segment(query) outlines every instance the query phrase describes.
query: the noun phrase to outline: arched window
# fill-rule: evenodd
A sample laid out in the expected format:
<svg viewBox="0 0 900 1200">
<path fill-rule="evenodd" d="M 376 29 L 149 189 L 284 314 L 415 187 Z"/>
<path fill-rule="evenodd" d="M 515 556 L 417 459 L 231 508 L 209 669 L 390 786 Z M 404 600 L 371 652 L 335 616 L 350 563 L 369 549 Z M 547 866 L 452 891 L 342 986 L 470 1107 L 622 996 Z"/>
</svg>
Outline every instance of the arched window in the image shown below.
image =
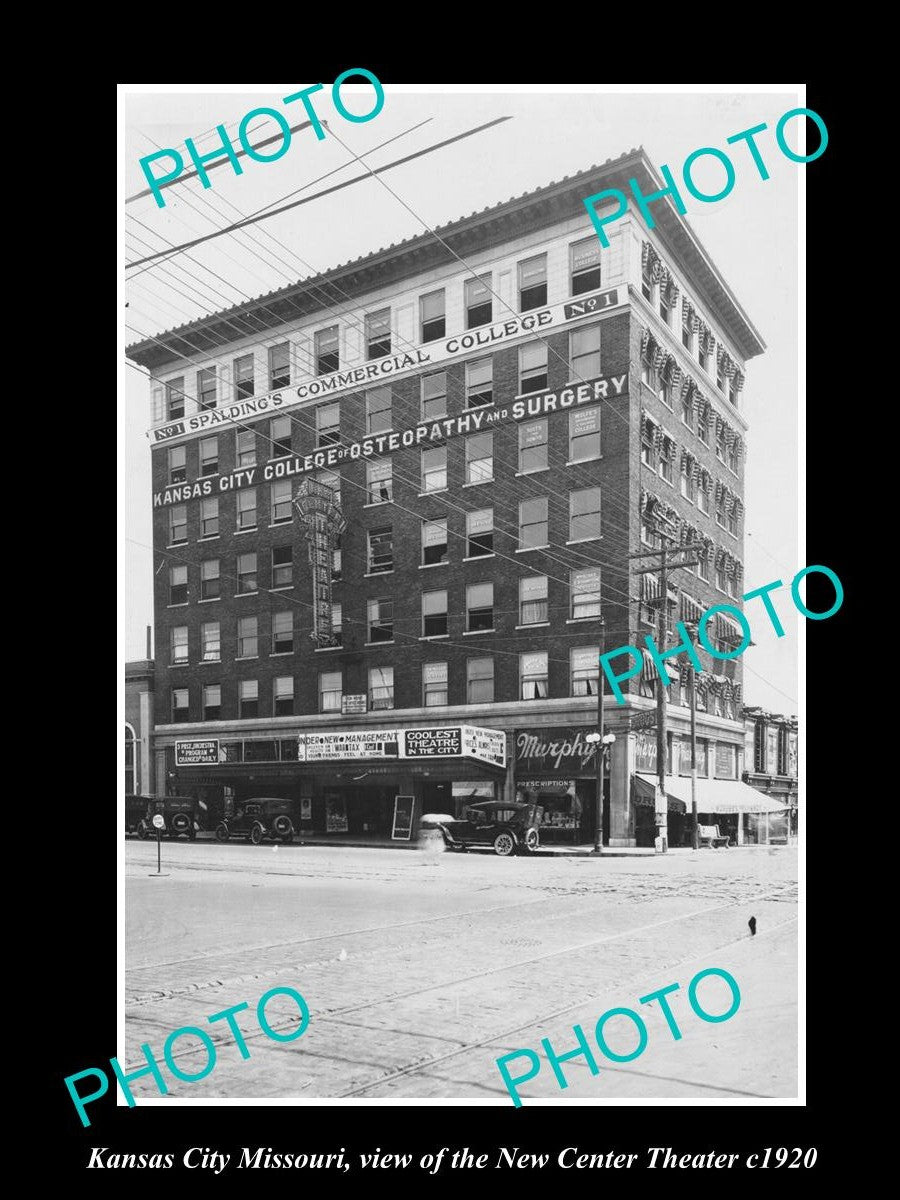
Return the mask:
<svg viewBox="0 0 900 1200">
<path fill-rule="evenodd" d="M 126 722 L 125 727 L 125 794 L 137 794 L 139 790 L 136 771 L 136 737 L 133 728 Z"/>
</svg>

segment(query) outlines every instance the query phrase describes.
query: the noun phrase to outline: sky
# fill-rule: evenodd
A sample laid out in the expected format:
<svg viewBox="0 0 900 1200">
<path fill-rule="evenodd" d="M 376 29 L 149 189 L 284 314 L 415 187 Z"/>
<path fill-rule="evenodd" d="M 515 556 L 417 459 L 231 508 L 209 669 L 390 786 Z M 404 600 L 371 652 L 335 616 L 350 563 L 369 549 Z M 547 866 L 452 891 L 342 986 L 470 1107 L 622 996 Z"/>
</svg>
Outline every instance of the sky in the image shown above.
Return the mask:
<svg viewBox="0 0 900 1200">
<path fill-rule="evenodd" d="M 327 134 L 320 142 L 310 128 L 294 134 L 288 153 L 274 163 L 244 160 L 240 177 L 228 165 L 211 171 L 208 191 L 197 178 L 167 189 L 162 210 L 151 195 L 125 205 L 124 200 L 147 187 L 138 159 L 160 148 L 179 148 L 191 136 L 201 153 L 213 149 L 221 122 L 237 144 L 237 127 L 245 113 L 261 105 L 283 111 L 293 125 L 303 117 L 299 103 L 284 106 L 281 99 L 307 84 L 272 85 L 253 92 L 222 87 L 212 90 L 123 89 L 120 95 L 120 252 L 125 263 L 229 224 L 306 186 L 313 192 L 365 173 L 353 154 L 375 167 L 503 115 L 511 120 L 383 174 L 395 196 L 373 177 L 241 231 L 229 233 L 157 265 L 122 272 L 119 299 L 121 349 L 119 379 L 119 651 L 122 661 L 146 657 L 146 625 L 152 625 L 152 525 L 149 428 L 150 400 L 147 378 L 126 364 L 123 346 L 316 273 L 585 169 L 641 145 L 657 167 L 667 162 L 678 181 L 687 155 L 704 145 L 728 151 L 737 171 L 733 192 L 721 201 L 703 205 L 684 191 L 686 218 L 762 336 L 768 350 L 748 364 L 742 411 L 749 424 L 745 493 L 744 587 L 749 590 L 780 578 L 786 587 L 772 595 L 786 632 L 778 639 L 757 600 L 746 605 L 755 644 L 744 653 L 744 702 L 777 712 L 798 713 L 799 619 L 790 600 L 789 583 L 800 567 L 798 348 L 798 202 L 803 168 L 777 150 L 773 130 L 781 114 L 803 103 L 796 92 L 641 92 L 473 87 L 451 91 L 385 84 L 385 106 L 371 122 L 350 124 L 334 110 L 328 82 L 314 100 Z M 757 140 L 771 178 L 762 181 L 745 147 L 728 147 L 727 137 L 764 123 L 769 127 Z M 371 87 L 351 85 L 340 92 L 348 108 L 364 114 L 371 106 Z M 715 192 L 720 176 L 698 169 L 693 176 L 699 189 Z M 248 132 L 275 133 L 271 119 L 255 118 Z M 787 140 L 799 149 L 799 131 Z"/>
</svg>

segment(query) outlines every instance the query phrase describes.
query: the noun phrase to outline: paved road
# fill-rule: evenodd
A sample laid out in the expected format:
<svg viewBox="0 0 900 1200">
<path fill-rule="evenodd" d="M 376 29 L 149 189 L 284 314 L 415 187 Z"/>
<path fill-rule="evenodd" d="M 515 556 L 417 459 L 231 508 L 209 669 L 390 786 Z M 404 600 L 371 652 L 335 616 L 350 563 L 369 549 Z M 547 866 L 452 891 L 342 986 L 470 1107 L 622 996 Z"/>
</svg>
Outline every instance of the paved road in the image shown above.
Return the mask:
<svg viewBox="0 0 900 1200">
<path fill-rule="evenodd" d="M 179 1082 L 163 1067 L 173 1097 L 466 1098 L 511 1102 L 494 1061 L 503 1054 L 549 1042 L 560 1054 L 574 1047 L 576 1021 L 591 1039 L 599 1015 L 611 1007 L 641 1008 L 638 998 L 672 982 L 682 985 L 670 1003 L 684 1037 L 675 1042 L 657 1003 L 645 1007 L 648 1047 L 633 1063 L 612 1063 L 594 1051 L 601 1073 L 594 1075 L 584 1057 L 565 1066 L 569 1088 L 562 1093 L 545 1057 L 538 1075 L 520 1088 L 523 1098 L 714 1097 L 790 1097 L 796 1095 L 797 857 L 795 848 L 682 851 L 647 859 L 501 859 L 492 855 L 267 845 L 164 843 L 164 877 L 155 879 L 156 845 L 131 841 L 126 844 L 126 1041 L 119 1054 L 126 1068 L 139 1064 L 141 1043 L 148 1042 L 160 1062 L 167 1034 L 188 1023 L 208 1028 L 218 1047 L 215 1069 L 199 1083 Z M 727 969 L 739 982 L 743 999 L 736 1015 L 722 1024 L 704 1023 L 689 1009 L 685 990 L 696 972 L 711 966 Z M 259 996 L 279 985 L 295 987 L 309 1003 L 310 1025 L 297 1041 L 278 1043 L 262 1034 L 254 1014 Z M 208 1027 L 206 1017 L 244 1001 L 251 1007 L 238 1018 L 251 1058 L 243 1060 L 224 1022 Z M 189 1035 L 176 1042 L 173 1059 L 185 1073 L 200 1071 L 208 1055 Z M 278 996 L 266 1010 L 273 1028 L 289 1032 L 297 1025 L 296 1005 Z M 711 1012 L 722 1012 L 730 1001 L 725 983 L 713 977 L 698 994 Z M 627 1019 L 615 1017 L 607 1029 L 610 1045 L 624 1054 L 635 1044 Z M 136 1097 L 158 1095 L 151 1081 L 134 1082 Z M 746 922 L 755 915 L 759 934 L 751 939 Z"/>
</svg>

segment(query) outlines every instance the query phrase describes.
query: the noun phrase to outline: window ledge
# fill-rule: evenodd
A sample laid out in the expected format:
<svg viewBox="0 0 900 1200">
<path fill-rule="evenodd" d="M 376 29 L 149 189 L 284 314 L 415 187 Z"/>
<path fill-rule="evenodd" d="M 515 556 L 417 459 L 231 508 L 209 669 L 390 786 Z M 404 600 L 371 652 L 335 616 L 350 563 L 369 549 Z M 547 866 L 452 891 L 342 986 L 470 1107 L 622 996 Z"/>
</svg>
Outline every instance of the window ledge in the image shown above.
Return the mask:
<svg viewBox="0 0 900 1200">
<path fill-rule="evenodd" d="M 274 586 L 269 590 L 274 591 L 280 591 L 293 590 L 294 586 L 293 583 L 289 585 L 282 585 Z"/>
<path fill-rule="evenodd" d="M 166 549 L 176 548 L 184 546 L 188 544 L 188 539 L 186 538 L 180 541 L 167 544 Z"/>
<path fill-rule="evenodd" d="M 213 540 L 217 540 L 220 536 L 219 534 L 208 535 L 202 536 L 198 538 L 198 542 L 208 542 Z"/>
<path fill-rule="evenodd" d="M 202 598 L 197 601 L 197 603 L 211 603 L 216 602 L 222 599 L 221 595 L 220 597 L 212 597 Z"/>
<path fill-rule="evenodd" d="M 342 650 L 344 647 L 340 645 L 337 646 L 317 647 L 314 650 L 315 653 L 326 652 L 331 652 L 337 650 Z"/>
<path fill-rule="evenodd" d="M 422 414 L 419 419 L 418 424 L 424 424 L 430 422 L 446 420 L 449 416 L 447 411 L 442 412 L 444 413 L 428 416 Z"/>
<path fill-rule="evenodd" d="M 490 552 L 485 554 L 468 556 L 464 557 L 462 561 L 467 562 L 475 561 L 477 562 L 489 559 L 496 558 L 496 552 Z"/>
<path fill-rule="evenodd" d="M 429 496 L 446 493 L 450 491 L 449 487 L 445 487 L 438 489 L 433 489 L 428 491 L 424 491 L 417 494 L 417 498 L 423 498 Z"/>
<path fill-rule="evenodd" d="M 259 655 L 252 656 L 239 656 L 234 659 L 235 662 L 242 661 L 255 661 L 259 659 Z"/>
<path fill-rule="evenodd" d="M 529 471 L 518 471 L 514 473 L 514 478 L 517 478 L 529 476 L 541 473 L 550 470 L 549 466 L 543 468 L 539 468 Z"/>
<path fill-rule="evenodd" d="M 492 475 L 492 477 L 481 480 L 465 483 L 461 485 L 463 489 L 478 486 L 484 486 L 488 484 L 492 484 L 496 481 Z"/>
<path fill-rule="evenodd" d="M 180 602 L 172 604 L 169 604 L 165 607 L 169 608 L 178 607 L 187 607 L 190 602 L 185 600 L 184 602 Z"/>
<path fill-rule="evenodd" d="M 418 569 L 432 569 L 436 567 L 446 566 L 450 565 L 448 560 L 443 560 L 445 561 L 435 563 L 419 564 Z"/>
<path fill-rule="evenodd" d="M 182 661 L 174 662 L 170 662 L 169 667 L 170 669 L 174 669 L 177 667 L 185 667 L 190 665 L 190 660 L 184 660 Z"/>
<path fill-rule="evenodd" d="M 565 624 L 579 624 L 592 621 L 601 621 L 603 618 L 599 615 L 595 616 L 587 616 L 579 618 L 567 618 Z"/>
<path fill-rule="evenodd" d="M 220 657 L 215 659 L 200 659 L 198 665 L 202 666 L 205 665 L 221 665 L 221 661 Z"/>
<path fill-rule="evenodd" d="M 292 655 L 296 652 L 293 649 L 288 651 L 272 651 L 268 657 L 284 657 Z"/>
<path fill-rule="evenodd" d="M 268 528 L 279 528 L 287 525 L 292 522 L 293 518 L 286 518 L 276 521 L 270 523 Z"/>
<path fill-rule="evenodd" d="M 235 598 L 255 596 L 259 594 L 258 589 L 257 591 L 234 593 Z"/>
<path fill-rule="evenodd" d="M 493 627 L 489 629 L 477 630 L 464 630 L 462 636 L 475 636 L 496 633 L 496 629 Z"/>
<path fill-rule="evenodd" d="M 564 544 L 568 546 L 602 540 L 603 534 L 590 537 L 567 540 Z"/>
<path fill-rule="evenodd" d="M 368 641 L 364 643 L 364 647 L 376 647 L 394 645 L 395 641 L 391 638 L 390 640 Z"/>
<path fill-rule="evenodd" d="M 601 454 L 593 457 L 580 460 L 572 460 L 566 461 L 565 466 L 569 467 L 582 465 L 588 463 L 601 461 L 605 457 Z"/>
<path fill-rule="evenodd" d="M 198 481 L 201 481 L 205 479 L 213 479 L 218 477 L 220 473 L 218 469 L 216 471 L 205 474 L 201 472 L 201 473 L 198 477 Z"/>
<path fill-rule="evenodd" d="M 234 536 L 250 533 L 258 532 L 258 526 L 253 526 L 251 527 L 236 529 L 234 532 Z"/>
<path fill-rule="evenodd" d="M 549 627 L 550 623 L 548 620 L 544 622 L 525 624 L 520 624 L 513 627 L 517 630 L 526 630 L 538 628 Z"/>
<path fill-rule="evenodd" d="M 368 509 L 378 507 L 382 507 L 388 504 L 392 504 L 394 502 L 392 497 L 390 500 L 383 500 L 375 502 L 369 502 L 363 505 L 363 509 Z"/>
<path fill-rule="evenodd" d="M 518 548 L 513 552 L 517 554 L 550 548 L 551 544 L 549 543 L 544 543 L 539 545 L 520 548 Z"/>
<path fill-rule="evenodd" d="M 449 633 L 445 634 L 439 635 L 423 635 L 418 638 L 418 640 L 423 641 L 429 641 L 440 640 L 449 638 Z"/>
</svg>

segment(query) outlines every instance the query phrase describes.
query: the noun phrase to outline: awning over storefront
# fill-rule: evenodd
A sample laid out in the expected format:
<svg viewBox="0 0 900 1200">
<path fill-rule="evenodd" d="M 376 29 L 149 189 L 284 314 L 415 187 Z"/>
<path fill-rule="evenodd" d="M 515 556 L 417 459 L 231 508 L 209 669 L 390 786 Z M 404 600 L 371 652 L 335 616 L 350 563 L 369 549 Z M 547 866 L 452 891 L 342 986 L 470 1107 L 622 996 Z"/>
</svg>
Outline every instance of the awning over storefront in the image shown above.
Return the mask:
<svg viewBox="0 0 900 1200">
<path fill-rule="evenodd" d="M 657 781 L 656 776 L 645 774 L 635 773 L 633 777 L 635 784 L 634 804 L 638 807 L 655 807 L 655 792 Z M 667 777 L 667 812 L 684 814 L 686 810 L 685 803 L 669 789 L 668 785 L 672 777 Z"/>
<path fill-rule="evenodd" d="M 697 798 L 698 812 L 716 814 L 786 812 L 787 806 L 738 780 L 697 778 Z M 685 777 L 666 776 L 666 791 L 668 796 L 683 801 L 688 810 L 691 805 L 691 780 Z M 657 777 L 647 774 L 636 774 L 634 779 L 643 781 L 651 788 L 655 788 Z"/>
</svg>

